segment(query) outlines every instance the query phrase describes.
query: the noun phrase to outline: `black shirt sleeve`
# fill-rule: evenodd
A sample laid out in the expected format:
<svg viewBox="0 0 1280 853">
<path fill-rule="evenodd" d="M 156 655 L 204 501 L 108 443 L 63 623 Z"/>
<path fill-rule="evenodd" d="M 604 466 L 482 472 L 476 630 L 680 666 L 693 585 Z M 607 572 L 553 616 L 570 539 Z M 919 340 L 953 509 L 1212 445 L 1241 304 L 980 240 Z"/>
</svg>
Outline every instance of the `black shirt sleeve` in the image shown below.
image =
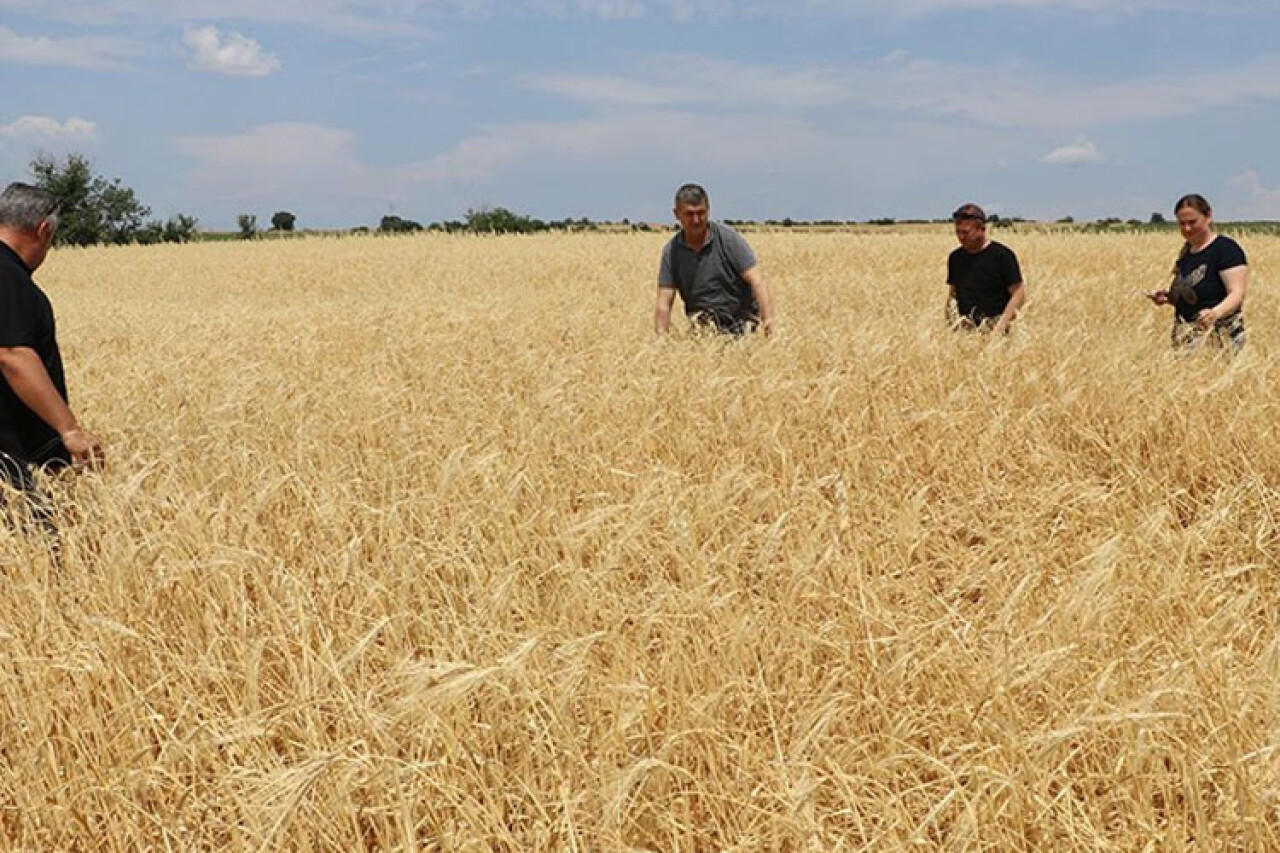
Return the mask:
<svg viewBox="0 0 1280 853">
<path fill-rule="evenodd" d="M 0 347 L 24 347 L 37 348 L 40 338 L 40 319 L 32 300 L 19 283 L 8 280 L 0 280 Z"/>
<path fill-rule="evenodd" d="M 1005 251 L 1001 253 L 1001 273 L 1006 287 L 1011 287 L 1023 281 L 1019 263 L 1015 254 L 1012 250 L 1005 248 Z"/>
<path fill-rule="evenodd" d="M 1241 266 L 1247 265 L 1246 256 L 1242 248 L 1235 240 L 1227 238 L 1218 253 L 1217 262 L 1219 271 L 1229 270 Z"/>
</svg>

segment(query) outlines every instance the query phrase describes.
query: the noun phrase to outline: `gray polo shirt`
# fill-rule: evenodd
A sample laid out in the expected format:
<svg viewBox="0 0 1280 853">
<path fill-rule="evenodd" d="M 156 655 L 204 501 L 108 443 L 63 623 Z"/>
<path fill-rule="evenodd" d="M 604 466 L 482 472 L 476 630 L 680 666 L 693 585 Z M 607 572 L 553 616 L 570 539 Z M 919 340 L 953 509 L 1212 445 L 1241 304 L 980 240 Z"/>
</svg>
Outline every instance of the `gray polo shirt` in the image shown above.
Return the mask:
<svg viewBox="0 0 1280 853">
<path fill-rule="evenodd" d="M 708 239 L 702 248 L 696 252 L 685 243 L 682 231 L 678 231 L 663 249 L 657 286 L 678 290 L 688 316 L 706 315 L 722 326 L 757 316 L 758 309 L 749 285 L 740 275 L 758 265 L 757 258 L 745 239 L 729 226 L 710 221 Z"/>
</svg>

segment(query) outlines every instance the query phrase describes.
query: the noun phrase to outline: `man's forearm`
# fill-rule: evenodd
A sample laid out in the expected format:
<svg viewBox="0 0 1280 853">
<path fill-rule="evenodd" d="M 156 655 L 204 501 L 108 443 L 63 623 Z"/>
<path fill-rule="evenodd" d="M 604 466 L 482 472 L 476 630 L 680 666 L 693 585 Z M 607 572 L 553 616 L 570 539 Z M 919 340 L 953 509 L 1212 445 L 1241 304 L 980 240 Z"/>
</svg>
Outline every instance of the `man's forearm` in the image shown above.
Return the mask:
<svg viewBox="0 0 1280 853">
<path fill-rule="evenodd" d="M 775 319 L 775 307 L 770 290 L 764 282 L 760 281 L 757 285 L 753 285 L 753 295 L 757 303 L 759 309 L 761 321 L 769 322 Z"/>
<path fill-rule="evenodd" d="M 0 349 L 0 372 L 18 399 L 61 436 L 78 429 L 78 423 L 66 402 L 56 389 L 43 364 L 33 350 L 25 347 Z"/>
<path fill-rule="evenodd" d="M 744 280 L 748 283 L 759 314 L 759 320 L 766 334 L 771 333 L 774 327 L 775 319 L 775 307 L 772 294 L 758 265 L 742 274 Z"/>
<path fill-rule="evenodd" d="M 998 325 L 1003 328 L 1007 328 L 1025 304 L 1026 300 L 1025 285 L 1020 285 L 1013 291 L 1007 304 L 998 321 Z"/>
<path fill-rule="evenodd" d="M 674 288 L 666 287 L 660 284 L 657 291 L 654 321 L 655 333 L 662 334 L 669 331 L 671 316 L 674 305 L 676 292 Z"/>
</svg>

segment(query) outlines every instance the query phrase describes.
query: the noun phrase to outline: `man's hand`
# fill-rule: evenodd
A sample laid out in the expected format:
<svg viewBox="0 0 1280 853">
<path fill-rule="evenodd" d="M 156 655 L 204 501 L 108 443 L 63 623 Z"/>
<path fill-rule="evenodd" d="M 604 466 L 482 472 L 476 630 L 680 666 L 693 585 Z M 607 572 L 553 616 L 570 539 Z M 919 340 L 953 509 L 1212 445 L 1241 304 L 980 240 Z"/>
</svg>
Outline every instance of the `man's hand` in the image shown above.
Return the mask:
<svg viewBox="0 0 1280 853">
<path fill-rule="evenodd" d="M 1145 293 L 1145 296 L 1152 301 L 1155 305 L 1160 306 L 1170 304 L 1171 298 L 1170 290 L 1156 290 Z"/>
<path fill-rule="evenodd" d="M 61 434 L 62 442 L 70 454 L 74 465 L 78 467 L 87 467 L 95 469 L 101 467 L 104 460 L 104 453 L 100 443 L 96 437 L 82 429 L 76 428 Z"/>
<path fill-rule="evenodd" d="M 757 305 L 759 320 L 759 329 L 767 336 L 771 336 L 776 329 L 776 311 L 772 294 L 761 271 L 761 266 L 757 264 L 748 270 L 742 272 L 741 277 L 749 286 Z"/>
</svg>

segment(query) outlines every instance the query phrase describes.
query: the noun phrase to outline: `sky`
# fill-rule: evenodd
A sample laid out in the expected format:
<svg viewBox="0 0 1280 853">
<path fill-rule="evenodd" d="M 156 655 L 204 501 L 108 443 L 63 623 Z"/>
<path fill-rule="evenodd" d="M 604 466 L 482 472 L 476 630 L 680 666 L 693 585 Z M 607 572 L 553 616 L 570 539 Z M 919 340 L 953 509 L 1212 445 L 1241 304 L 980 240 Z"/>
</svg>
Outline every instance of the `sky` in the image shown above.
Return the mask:
<svg viewBox="0 0 1280 853">
<path fill-rule="evenodd" d="M 1190 191 L 1208 196 L 1219 220 L 1280 217 L 1280 6 L 1267 0 L 504 0 L 0 0 L 0 179 L 23 180 L 34 154 L 83 153 L 100 173 L 134 188 L 156 216 L 196 215 L 205 230 L 235 230 L 237 215 L 292 211 L 301 229 L 371 225 L 388 213 L 423 222 L 462 218 L 468 210 L 500 206 L 539 218 L 670 222 L 673 190 L 691 180 L 709 189 L 715 219 L 945 218 L 962 201 L 976 201 L 992 213 L 1036 219 L 1148 218 Z"/>
</svg>

